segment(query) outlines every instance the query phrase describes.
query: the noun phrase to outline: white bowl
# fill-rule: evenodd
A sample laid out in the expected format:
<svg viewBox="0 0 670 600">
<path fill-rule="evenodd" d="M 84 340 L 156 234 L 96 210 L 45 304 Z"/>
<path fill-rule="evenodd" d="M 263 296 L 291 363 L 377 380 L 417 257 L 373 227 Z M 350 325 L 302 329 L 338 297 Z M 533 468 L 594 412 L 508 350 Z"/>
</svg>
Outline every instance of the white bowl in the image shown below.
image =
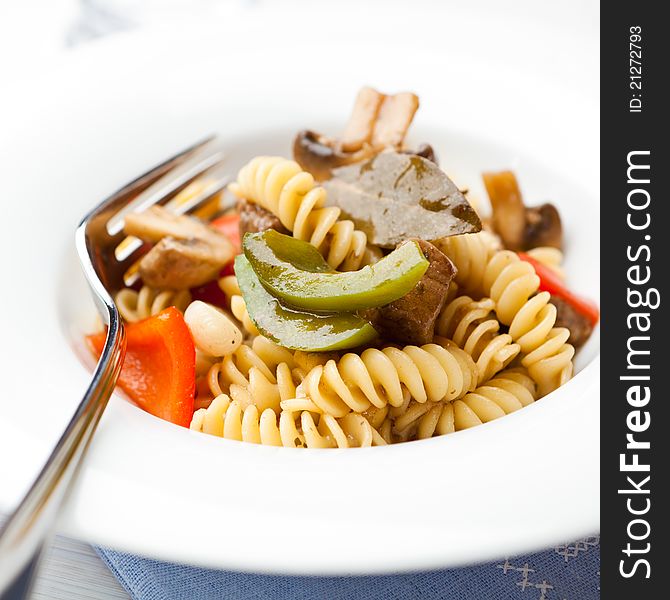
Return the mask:
<svg viewBox="0 0 670 600">
<path fill-rule="evenodd" d="M 439 39 L 438 26 L 429 22 L 420 53 L 410 41 L 387 43 L 380 32 L 377 41 L 334 43 L 336 27 L 292 32 L 290 23 L 274 28 L 250 19 L 225 32 L 207 30 L 175 40 L 174 33 L 121 36 L 73 53 L 60 68 L 17 89 L 16 97 L 0 113 L 0 163 L 3 167 L 2 297 L 0 360 L 3 390 L 0 406 L 0 508 L 7 510 L 20 498 L 87 387 L 91 362 L 81 338 L 95 327 L 95 314 L 75 257 L 72 234 L 81 216 L 102 198 L 154 164 L 211 131 L 218 132 L 229 151 L 231 174 L 254 154 L 288 153 L 293 132 L 306 127 L 336 133 L 345 120 L 357 87 L 368 82 L 384 90 L 413 89 L 423 101 L 410 137 L 435 144 L 445 171 L 483 198 L 479 172 L 504 167 L 514 168 L 530 203 L 552 200 L 561 208 L 566 232 L 566 266 L 570 287 L 589 297 L 598 298 L 599 260 L 597 140 L 597 97 L 586 84 L 578 103 L 573 89 L 542 66 L 542 56 L 514 64 L 494 39 L 481 39 L 470 53 L 464 32 Z M 373 573 L 453 566 L 541 548 L 599 530 L 599 340 L 597 331 L 576 359 L 578 373 L 567 385 L 532 406 L 485 426 L 447 436 L 384 448 L 320 451 L 267 448 L 198 434 L 151 417 L 118 395 L 113 397 L 96 434 L 86 466 L 61 521 L 59 530 L 75 537 L 158 558 L 220 568 L 286 573 Z"/>
</svg>

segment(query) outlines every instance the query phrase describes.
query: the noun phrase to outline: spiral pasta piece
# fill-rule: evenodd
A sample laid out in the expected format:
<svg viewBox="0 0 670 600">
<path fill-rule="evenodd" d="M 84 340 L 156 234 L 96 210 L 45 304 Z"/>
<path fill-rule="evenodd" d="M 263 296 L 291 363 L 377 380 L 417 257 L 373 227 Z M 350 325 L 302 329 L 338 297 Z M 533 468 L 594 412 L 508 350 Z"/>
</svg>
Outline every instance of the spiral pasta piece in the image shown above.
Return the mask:
<svg viewBox="0 0 670 600">
<path fill-rule="evenodd" d="M 194 413 L 190 426 L 192 430 L 199 431 L 228 439 L 273 446 L 320 448 L 339 448 L 360 447 L 386 444 L 385 440 L 369 423 L 363 416 L 351 413 L 339 420 L 329 415 L 314 416 L 308 412 L 294 413 L 283 410 L 278 417 L 274 409 L 268 408 L 261 411 L 254 405 L 244 406 L 239 402 L 231 399 L 223 393 L 214 399 L 208 408 L 199 409 Z"/>
<path fill-rule="evenodd" d="M 371 424 L 362 414 L 352 412 L 337 420 L 338 424 L 346 436 L 349 447 L 361 447 L 380 446 L 387 445 L 385 438 Z"/>
<path fill-rule="evenodd" d="M 252 347 L 243 344 L 237 351 L 211 366 L 207 374 L 207 381 L 210 392 L 215 397 L 228 394 L 244 408 L 253 404 L 261 410 L 269 408 L 279 412 L 281 400 L 296 398 L 296 388 L 294 376 L 291 369 L 294 365 L 292 354 L 289 350 L 275 344 L 262 336 L 253 339 Z"/>
<path fill-rule="evenodd" d="M 484 274 L 489 261 L 495 253 L 499 251 L 500 245 L 498 239 L 492 234 L 486 231 L 482 231 L 478 233 L 452 236 L 438 240 L 434 243 L 452 260 L 457 268 L 455 279 L 460 289 L 476 298 L 480 298 L 488 295 L 483 288 Z"/>
<path fill-rule="evenodd" d="M 261 334 L 251 319 L 243 297 L 240 295 L 233 295 L 230 300 L 231 311 L 233 315 L 242 325 L 247 334 L 254 336 Z"/>
<path fill-rule="evenodd" d="M 339 360 L 343 353 L 336 351 L 324 351 L 320 352 L 316 351 L 308 351 L 296 350 L 293 355 L 296 365 L 306 373 L 316 366 L 318 365 L 325 366 L 329 360 Z"/>
<path fill-rule="evenodd" d="M 550 269 L 562 279 L 565 279 L 565 273 L 562 266 L 563 260 L 563 254 L 561 250 L 555 247 L 543 246 L 538 246 L 527 251 L 526 254 Z"/>
<path fill-rule="evenodd" d="M 471 356 L 476 363 L 478 370 L 478 384 L 490 379 L 498 372 L 505 368 L 517 355 L 520 350 L 519 344 L 513 343 L 511 335 L 507 334 L 499 334 L 500 324 L 492 314 L 495 304 L 489 297 L 476 302 L 468 296 L 460 296 L 451 301 L 442 311 L 438 318 L 435 330 L 439 335 L 450 339 Z"/>
<path fill-rule="evenodd" d="M 347 353 L 337 361 L 331 359 L 324 365 L 317 365 L 307 373 L 301 385 L 305 395 L 321 412 L 340 418 L 350 412 L 362 413 L 371 407 L 400 406 L 405 402 L 407 393 L 420 403 L 459 398 L 475 388 L 478 377 L 477 368 L 471 357 L 449 340 L 438 340 L 442 343 L 430 343 L 420 347 L 410 345 L 403 348 L 388 346 L 381 349 L 369 348 L 359 354 Z"/>
<path fill-rule="evenodd" d="M 509 333 L 520 346 L 522 355 L 521 362 L 538 385 L 540 396 L 544 396 L 558 388 L 571 378 L 573 371 L 572 359 L 575 353 L 574 347 L 567 342 L 571 332 L 565 327 L 554 327 L 557 314 L 556 308 L 550 301 L 550 294 L 545 291 L 537 293 L 539 285 L 539 279 L 531 265 L 519 259 L 515 252 L 500 251 L 490 260 L 486 271 L 484 284 L 496 304 L 496 313 L 501 323 L 509 326 Z"/>
<path fill-rule="evenodd" d="M 229 302 L 230 307 L 230 311 L 233 315 L 240 323 L 245 331 L 250 336 L 256 336 L 260 334 L 250 317 L 235 275 L 223 276 L 218 281 L 218 285 L 225 295 Z"/>
<path fill-rule="evenodd" d="M 531 378 L 518 371 L 507 374 L 503 372 L 460 400 L 455 401 L 452 405 L 453 415 L 449 411 L 443 412 L 437 422 L 435 431 L 439 434 L 444 434 L 469 428 L 496 419 L 527 406 L 535 401 L 537 396 L 533 389 Z"/>
<path fill-rule="evenodd" d="M 389 419 L 388 418 L 390 408 L 388 405 L 382 408 L 379 408 L 372 406 L 361 415 L 370 423 L 373 428 L 380 430 Z M 407 394 L 407 395 L 409 399 L 409 394 Z"/>
<path fill-rule="evenodd" d="M 444 402 L 420 404 L 413 400 L 403 410 L 390 415 L 393 423 L 392 436 L 393 441 L 406 441 L 416 439 L 424 439 L 438 435 L 443 435 L 478 425 L 501 417 L 531 404 L 537 397 L 535 383 L 525 370 L 516 368 L 500 372 L 497 376 L 458 400 Z"/>
<path fill-rule="evenodd" d="M 546 340 L 539 346 L 522 358 L 521 363 L 528 371 L 531 376 L 538 385 L 539 396 L 544 396 L 566 383 L 572 377 L 574 368 L 572 360 L 575 353 L 574 347 L 567 342 L 571 332 L 566 328 L 552 328 Z"/>
<path fill-rule="evenodd" d="M 574 347 L 567 343 L 570 333 L 568 329 L 554 327 L 557 312 L 548 292 L 538 292 L 540 280 L 531 264 L 520 259 L 515 252 L 495 249 L 488 238 L 479 234 L 455 236 L 440 241 L 441 247 L 454 262 L 459 272 L 457 276 L 458 284 L 469 290 L 474 290 L 480 297 L 487 296 L 494 300 L 496 317 L 504 325 L 509 326 L 509 334 L 514 342 L 519 343 L 522 358 L 521 362 L 538 385 L 540 396 L 545 395 L 563 385 L 572 375 L 573 369 L 572 358 L 575 352 Z"/>
<path fill-rule="evenodd" d="M 236 401 L 231 401 L 227 395 L 222 394 L 214 398 L 209 407 L 197 410 L 194 414 L 190 425 L 190 429 L 229 439 L 275 446 L 282 445 L 275 412 L 268 408 L 259 413 L 257 406 L 251 405 L 244 408 Z"/>
<path fill-rule="evenodd" d="M 130 288 L 124 288 L 117 292 L 114 299 L 120 314 L 126 322 L 135 322 L 152 316 L 173 305 L 183 312 L 191 302 L 192 297 L 188 290 L 175 291 L 171 290 L 158 290 L 145 285 L 138 292 Z"/>
<path fill-rule="evenodd" d="M 331 267 L 346 271 L 359 269 L 366 253 L 367 239 L 365 233 L 356 230 L 351 220 L 339 220 L 341 210 L 334 206 L 325 206 L 326 192 L 324 188 L 316 185 L 313 176 L 300 168 L 296 162 L 279 157 L 260 156 L 253 159 L 238 172 L 237 182 L 228 186 L 237 196 L 258 204 L 278 217 L 280 221 L 296 238 L 310 243 L 319 249 Z"/>
<path fill-rule="evenodd" d="M 241 291 L 238 284 L 237 279 L 235 275 L 230 275 L 222 277 L 218 280 L 218 286 L 229 300 L 236 295 L 241 295 Z"/>
<path fill-rule="evenodd" d="M 250 317 L 235 275 L 223 276 L 218 281 L 218 285 L 227 298 L 230 307 L 230 311 L 240 324 L 248 336 L 256 336 L 260 334 Z"/>
</svg>

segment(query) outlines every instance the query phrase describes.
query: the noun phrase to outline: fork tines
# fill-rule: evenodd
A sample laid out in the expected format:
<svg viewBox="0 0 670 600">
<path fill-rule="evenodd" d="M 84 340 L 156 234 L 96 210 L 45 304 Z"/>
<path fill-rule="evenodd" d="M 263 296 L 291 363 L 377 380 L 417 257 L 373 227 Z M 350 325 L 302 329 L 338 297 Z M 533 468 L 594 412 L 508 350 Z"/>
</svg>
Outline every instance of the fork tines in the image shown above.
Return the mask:
<svg viewBox="0 0 670 600">
<path fill-rule="evenodd" d="M 211 141 L 195 151 L 191 157 L 171 170 L 166 174 L 139 194 L 131 201 L 113 216 L 109 220 L 107 224 L 107 232 L 112 236 L 121 232 L 123 228 L 124 216 L 131 212 L 141 212 L 156 204 L 163 204 L 175 194 L 197 178 L 202 176 L 222 163 L 224 156 L 223 152 Z M 187 206 L 192 211 L 197 205 L 193 202 Z M 206 198 L 200 201 L 204 202 Z"/>
<path fill-rule="evenodd" d="M 109 236 L 119 235 L 123 230 L 125 216 L 132 212 L 142 212 L 155 205 L 161 205 L 174 214 L 193 214 L 197 216 L 211 216 L 211 210 L 204 212 L 215 198 L 224 190 L 230 179 L 220 168 L 225 158 L 223 152 L 211 141 L 197 149 L 191 157 L 168 172 L 140 193 L 131 201 L 109 218 L 106 226 Z M 123 274 L 123 284 L 132 285 L 137 279 L 137 268 L 143 243 L 140 239 L 133 236 L 127 236 L 122 239 L 114 249 L 114 258 L 120 263 L 131 263 Z"/>
</svg>

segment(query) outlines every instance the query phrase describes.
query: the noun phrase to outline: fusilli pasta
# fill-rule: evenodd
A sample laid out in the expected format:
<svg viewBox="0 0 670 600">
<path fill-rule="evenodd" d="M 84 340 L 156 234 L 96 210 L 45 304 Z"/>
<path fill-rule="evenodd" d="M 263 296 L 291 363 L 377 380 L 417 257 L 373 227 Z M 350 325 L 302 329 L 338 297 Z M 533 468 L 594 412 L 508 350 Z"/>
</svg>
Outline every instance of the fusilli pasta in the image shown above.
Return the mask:
<svg viewBox="0 0 670 600">
<path fill-rule="evenodd" d="M 249 315 L 244 299 L 241 294 L 237 280 L 236 275 L 229 275 L 219 279 L 218 283 L 219 287 L 224 293 L 228 299 L 230 304 L 230 310 L 235 318 L 239 321 L 247 334 L 251 336 L 258 336 L 259 332 Z"/>
<path fill-rule="evenodd" d="M 500 244 L 497 238 L 486 230 L 478 233 L 464 235 L 452 236 L 438 240 L 434 243 L 453 261 L 457 269 L 455 280 L 461 292 L 469 294 L 476 298 L 487 296 L 483 288 L 484 274 L 488 263 L 491 258 L 500 248 Z"/>
<path fill-rule="evenodd" d="M 512 341 L 512 337 L 508 334 L 499 334 L 500 324 L 492 314 L 495 304 L 490 298 L 485 298 L 477 302 L 467 296 L 460 296 L 451 301 L 442 311 L 436 324 L 436 331 L 439 335 L 450 339 L 472 356 L 478 366 L 478 385 L 491 378 L 510 363 L 519 352 L 520 346 Z"/>
<path fill-rule="evenodd" d="M 525 253 L 542 264 L 553 270 L 561 279 L 565 279 L 565 273 L 562 267 L 563 257 L 562 251 L 558 248 L 546 246 L 541 246 L 529 250 Z"/>
<path fill-rule="evenodd" d="M 412 399 L 406 406 L 390 409 L 388 416 L 383 423 L 370 419 L 382 433 L 391 426 L 391 441 L 406 441 L 416 439 L 424 439 L 437 435 L 443 435 L 478 425 L 500 417 L 515 411 L 534 402 L 537 396 L 535 384 L 524 369 L 510 369 L 501 372 L 496 376 L 462 398 L 452 401 L 421 404 Z"/>
<path fill-rule="evenodd" d="M 135 204 L 115 217 L 109 228 L 126 237 L 113 249 L 116 260 L 134 262 L 125 272 L 121 290 L 110 288 L 126 327 L 129 363 L 141 376 L 120 377 L 119 383 L 140 406 L 183 426 L 220 437 L 273 446 L 309 448 L 367 447 L 427 438 L 473 427 L 516 411 L 560 387 L 572 376 L 575 349 L 587 340 L 600 318 L 596 307 L 563 285 L 563 227 L 558 208 L 551 203 L 526 207 L 515 174 L 508 171 L 482 173 L 492 214 L 479 217 L 470 194 L 439 168 L 432 146 L 406 147 L 404 139 L 419 104 L 415 93 L 385 94 L 366 87 L 359 94 L 351 118 L 339 140 L 304 129 L 293 139 L 293 160 L 277 156 L 257 156 L 241 167 L 233 183 L 216 176 L 218 153 L 211 149 L 212 168 L 194 177 L 155 206 Z M 103 331 L 86 338 L 98 355 L 105 348 Z M 164 390 L 150 385 L 159 367 L 171 384 Z M 221 199 L 226 188 L 239 200 L 234 207 Z"/>
<path fill-rule="evenodd" d="M 130 288 L 123 288 L 116 294 L 114 299 L 120 314 L 126 322 L 135 322 L 156 314 L 170 306 L 174 306 L 183 312 L 191 302 L 191 293 L 187 290 L 178 291 L 168 290 L 157 290 L 145 285 L 138 292 Z"/>
<path fill-rule="evenodd" d="M 529 405 L 537 398 L 532 379 L 520 371 L 513 370 L 509 373 L 503 372 L 496 377 L 463 398 L 452 403 L 453 416 L 444 411 L 436 423 L 436 433 L 441 434 L 457 431 L 478 425 L 501 417 Z"/>
<path fill-rule="evenodd" d="M 337 361 L 329 360 L 324 366 L 318 365 L 311 369 L 302 382 L 302 391 L 321 412 L 341 418 L 351 411 L 361 413 L 373 406 L 380 408 L 387 405 L 400 406 L 406 399 L 405 389 L 418 402 L 449 400 L 461 397 L 475 388 L 478 377 L 477 367 L 471 357 L 449 340 L 439 340 L 440 343 L 432 343 L 421 346 L 406 346 L 402 349 L 392 346 L 365 349 L 361 354 L 347 353 Z"/>
<path fill-rule="evenodd" d="M 279 411 L 281 400 L 294 398 L 296 394 L 294 375 L 291 370 L 294 364 L 292 355 L 290 351 L 275 344 L 261 335 L 253 340 L 252 348 L 244 344 L 234 353 L 225 357 L 210 368 L 207 375 L 208 384 L 211 394 L 216 397 L 227 393 L 244 408 L 254 404 L 261 410 L 268 408 Z"/>
<path fill-rule="evenodd" d="M 195 412 L 190 426 L 191 430 L 200 431 L 228 439 L 274 446 L 320 448 L 342 448 L 385 445 L 385 441 L 363 416 L 351 413 L 340 419 L 336 419 L 330 415 L 317 415 L 315 420 L 313 415 L 306 411 L 296 413 L 284 410 L 279 415 L 269 407 L 259 412 L 259 408 L 253 404 L 246 407 L 222 393 L 214 399 L 208 408 L 199 409 Z"/>
<path fill-rule="evenodd" d="M 573 346 L 567 343 L 570 333 L 567 328 L 554 328 L 557 312 L 548 292 L 538 292 L 540 280 L 531 264 L 520 259 L 514 251 L 496 250 L 488 238 L 480 233 L 462 236 L 452 236 L 441 241 L 441 246 L 458 268 L 457 280 L 461 286 L 481 296 L 488 296 L 494 301 L 496 316 L 502 324 L 508 326 L 513 341 L 520 345 L 522 358 L 521 363 L 538 384 L 541 397 L 548 394 L 570 379 L 573 369 L 572 361 L 575 351 Z"/>
<path fill-rule="evenodd" d="M 359 268 L 366 252 L 367 238 L 363 232 L 355 230 L 353 222 L 349 220 L 339 220 L 341 211 L 337 206 L 325 207 L 326 193 L 322 187 L 316 186 L 313 176 L 300 168 L 296 162 L 279 157 L 260 156 L 253 159 L 240 170 L 236 183 L 230 185 L 230 190 L 238 196 L 256 203 L 277 216 L 284 227 L 293 232 L 294 237 L 311 243 L 321 251 L 330 265 L 341 270 L 355 270 Z"/>
</svg>

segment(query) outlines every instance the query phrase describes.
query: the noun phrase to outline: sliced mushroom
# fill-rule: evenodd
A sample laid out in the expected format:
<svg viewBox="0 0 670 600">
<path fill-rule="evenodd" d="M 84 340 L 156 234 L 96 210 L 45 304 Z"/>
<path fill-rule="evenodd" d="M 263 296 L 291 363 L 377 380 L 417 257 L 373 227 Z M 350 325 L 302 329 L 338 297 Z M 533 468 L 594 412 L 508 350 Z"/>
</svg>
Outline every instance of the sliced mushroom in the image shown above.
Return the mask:
<svg viewBox="0 0 670 600">
<path fill-rule="evenodd" d="M 506 249 L 521 250 L 525 226 L 525 208 L 515 175 L 510 170 L 496 173 L 484 173 L 482 177 L 491 202 L 492 210 L 492 221 L 494 229 L 500 236 Z"/>
<path fill-rule="evenodd" d="M 216 278 L 221 269 L 230 259 L 222 260 L 222 255 L 210 244 L 202 240 L 194 238 L 185 240 L 179 240 L 169 236 L 162 238 L 141 260 L 139 266 L 139 273 L 144 283 L 153 288 L 179 290 L 200 286 Z"/>
<path fill-rule="evenodd" d="M 305 130 L 298 133 L 294 141 L 293 148 L 294 159 L 304 169 L 313 175 L 317 180 L 322 181 L 330 178 L 333 169 L 355 163 L 372 157 L 376 152 L 370 145 L 366 145 L 355 152 L 344 152 L 339 149 L 339 145 L 336 141 L 309 130 Z"/>
<path fill-rule="evenodd" d="M 210 245 L 212 255 L 225 264 L 232 259 L 234 252 L 233 246 L 225 235 L 193 217 L 182 215 L 176 215 L 159 206 L 155 206 L 142 213 L 133 213 L 126 215 L 124 223 L 124 230 L 126 234 L 135 236 L 147 242 L 159 242 L 162 238 L 169 236 L 177 240 L 199 240 Z"/>
<path fill-rule="evenodd" d="M 341 138 L 341 150 L 344 152 L 354 152 L 361 149 L 365 145 L 371 143 L 372 135 L 380 108 L 386 96 L 370 87 L 363 87 L 358 94 L 348 123 Z"/>
<path fill-rule="evenodd" d="M 359 92 L 349 121 L 340 140 L 330 138 L 311 131 L 300 131 L 294 141 L 293 151 L 295 160 L 318 180 L 329 179 L 332 169 L 369 159 L 385 149 L 390 148 L 400 151 L 407 131 L 419 106 L 419 101 L 417 95 L 407 92 L 391 95 L 385 95 L 369 87 L 364 87 Z"/>
<path fill-rule="evenodd" d="M 125 217 L 124 230 L 126 234 L 135 236 L 147 242 L 156 244 L 139 262 L 139 273 L 144 283 L 154 288 L 180 290 L 198 286 L 214 279 L 222 268 L 233 258 L 235 251 L 231 243 L 225 235 L 193 217 L 176 215 L 161 207 L 155 206 L 142 213 L 131 213 Z"/>
<path fill-rule="evenodd" d="M 386 96 L 379 109 L 378 117 L 375 123 L 371 142 L 374 147 L 379 148 L 391 147 L 399 149 L 403 142 L 408 129 L 419 106 L 419 99 L 414 93 L 404 92 L 390 96 Z"/>
<path fill-rule="evenodd" d="M 505 247 L 513 251 L 525 250 L 540 246 L 562 247 L 562 227 L 559 213 L 554 205 L 547 203 L 537 207 L 526 207 L 516 178 L 512 171 L 502 171 L 494 173 L 484 173 L 483 178 L 492 206 L 492 222 L 494 230 L 500 237 Z"/>
<path fill-rule="evenodd" d="M 546 246 L 558 248 L 562 248 L 562 226 L 559 211 L 552 203 L 546 203 L 536 207 L 531 207 L 526 210 L 526 228 L 524 233 L 525 239 L 525 249 L 529 249 L 537 247 Z"/>
</svg>

